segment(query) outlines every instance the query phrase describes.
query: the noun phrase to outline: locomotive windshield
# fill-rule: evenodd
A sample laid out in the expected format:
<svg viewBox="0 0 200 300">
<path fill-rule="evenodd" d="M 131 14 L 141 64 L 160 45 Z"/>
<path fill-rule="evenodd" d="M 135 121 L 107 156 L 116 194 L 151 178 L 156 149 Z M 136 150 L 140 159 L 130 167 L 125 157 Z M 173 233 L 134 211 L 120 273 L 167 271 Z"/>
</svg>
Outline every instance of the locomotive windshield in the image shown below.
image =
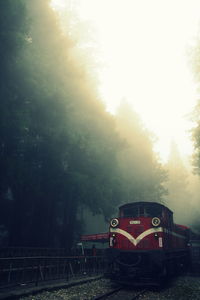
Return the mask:
<svg viewBox="0 0 200 300">
<path fill-rule="evenodd" d="M 162 207 L 158 205 L 152 204 L 145 204 L 141 205 L 136 204 L 138 205 L 133 205 L 125 207 L 122 209 L 120 215 L 124 218 L 133 218 L 142 216 L 145 217 L 152 217 L 150 218 L 157 217 L 161 217 L 162 213 Z"/>
</svg>

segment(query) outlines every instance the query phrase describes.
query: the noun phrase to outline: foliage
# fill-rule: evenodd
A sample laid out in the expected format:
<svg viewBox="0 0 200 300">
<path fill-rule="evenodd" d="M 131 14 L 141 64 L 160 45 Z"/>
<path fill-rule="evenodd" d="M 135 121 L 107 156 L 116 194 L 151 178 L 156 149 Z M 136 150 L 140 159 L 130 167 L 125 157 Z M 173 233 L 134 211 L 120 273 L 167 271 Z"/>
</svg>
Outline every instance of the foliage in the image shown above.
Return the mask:
<svg viewBox="0 0 200 300">
<path fill-rule="evenodd" d="M 196 174 L 200 175 L 200 102 L 199 100 L 194 110 L 193 115 L 194 122 L 196 123 L 195 126 L 192 131 L 192 138 L 194 147 L 193 162 L 194 170 L 195 174 Z"/>
<path fill-rule="evenodd" d="M 194 122 L 194 127 L 191 131 L 191 136 L 193 143 L 194 147 L 193 164 L 194 168 L 194 172 L 199 175 L 200 175 L 200 100 L 199 100 L 196 105 L 194 109 L 191 117 L 193 122 Z M 195 47 L 192 48 L 190 52 L 190 60 L 191 66 L 193 70 L 194 77 L 197 83 L 198 88 L 199 88 L 200 78 L 200 42 L 199 38 L 197 38 Z"/>
</svg>

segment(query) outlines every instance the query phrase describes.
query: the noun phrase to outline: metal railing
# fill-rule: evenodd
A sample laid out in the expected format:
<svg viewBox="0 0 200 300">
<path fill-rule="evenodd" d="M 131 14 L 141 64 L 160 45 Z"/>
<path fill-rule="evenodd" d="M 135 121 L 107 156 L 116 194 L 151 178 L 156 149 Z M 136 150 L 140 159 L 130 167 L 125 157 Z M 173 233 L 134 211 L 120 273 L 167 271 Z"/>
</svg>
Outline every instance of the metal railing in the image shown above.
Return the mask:
<svg viewBox="0 0 200 300">
<path fill-rule="evenodd" d="M 82 277 L 87 276 L 91 276 L 103 274 L 105 272 L 107 264 L 104 256 L 84 256 L 62 257 L 51 257 L 41 256 L 39 257 L 12 257 L 0 258 L 0 288 L 25 284 L 31 283 L 37 286 L 41 282 L 53 280 L 63 279 L 68 280 Z"/>
<path fill-rule="evenodd" d="M 60 256 L 58 257 L 64 256 L 68 256 L 67 250 L 64 248 L 52 248 L 26 247 L 0 247 L 0 256 L 1 258 L 10 257 L 23 257 L 42 256 Z"/>
</svg>

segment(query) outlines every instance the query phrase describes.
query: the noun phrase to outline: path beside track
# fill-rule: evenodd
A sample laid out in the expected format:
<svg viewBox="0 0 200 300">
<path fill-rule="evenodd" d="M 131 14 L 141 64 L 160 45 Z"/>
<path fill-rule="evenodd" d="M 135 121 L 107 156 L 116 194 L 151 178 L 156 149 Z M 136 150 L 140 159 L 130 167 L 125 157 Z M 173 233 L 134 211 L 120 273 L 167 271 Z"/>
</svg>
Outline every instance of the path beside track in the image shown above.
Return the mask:
<svg viewBox="0 0 200 300">
<path fill-rule="evenodd" d="M 101 274 L 100 276 L 86 277 L 88 278 L 73 279 L 69 281 L 64 281 L 64 280 L 57 282 L 55 280 L 50 282 L 45 282 L 41 283 L 37 286 L 31 286 L 31 284 L 27 284 L 21 285 L 10 290 L 6 290 L 0 291 L 0 300 L 5 300 L 18 299 L 21 297 L 27 296 L 32 294 L 32 295 L 40 293 L 44 291 L 51 291 L 60 289 L 64 288 L 68 288 L 90 282 L 101 279 L 103 277 Z"/>
</svg>

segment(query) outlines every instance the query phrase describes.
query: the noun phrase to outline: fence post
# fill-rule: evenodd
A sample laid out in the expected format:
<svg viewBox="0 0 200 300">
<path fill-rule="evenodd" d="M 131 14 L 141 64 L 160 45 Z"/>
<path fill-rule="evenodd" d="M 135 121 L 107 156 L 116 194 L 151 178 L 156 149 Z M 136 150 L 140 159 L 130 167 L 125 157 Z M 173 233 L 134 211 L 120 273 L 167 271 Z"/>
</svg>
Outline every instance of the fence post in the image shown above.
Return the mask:
<svg viewBox="0 0 200 300">
<path fill-rule="evenodd" d="M 37 269 L 36 278 L 35 286 L 38 286 L 39 280 L 40 269 L 40 265 L 38 261 Z"/>
<path fill-rule="evenodd" d="M 72 267 L 71 262 L 69 262 L 70 270 L 72 274 L 72 277 L 74 277 L 74 272 Z"/>
<path fill-rule="evenodd" d="M 10 283 L 11 276 L 12 268 L 12 263 L 10 263 L 9 268 L 8 278 L 7 282 Z"/>
</svg>

